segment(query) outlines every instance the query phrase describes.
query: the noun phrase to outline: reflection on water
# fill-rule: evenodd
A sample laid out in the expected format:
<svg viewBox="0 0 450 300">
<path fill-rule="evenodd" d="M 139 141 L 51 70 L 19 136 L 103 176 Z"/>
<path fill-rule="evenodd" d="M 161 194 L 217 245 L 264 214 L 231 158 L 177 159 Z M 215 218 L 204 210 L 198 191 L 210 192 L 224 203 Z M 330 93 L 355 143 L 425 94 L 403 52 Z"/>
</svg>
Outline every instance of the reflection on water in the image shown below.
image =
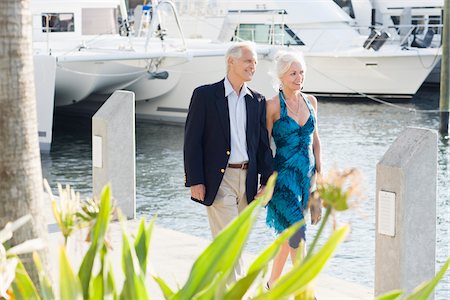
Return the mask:
<svg viewBox="0 0 450 300">
<path fill-rule="evenodd" d="M 359 102 L 345 102 L 319 98 L 319 119 L 324 171 L 335 165 L 341 168 L 358 167 L 364 175 L 367 197 L 356 210 L 340 214 L 337 219 L 341 223 L 351 223 L 352 227 L 351 235 L 339 248 L 334 258 L 328 265 L 325 272 L 334 276 L 373 287 L 374 274 L 375 192 L 376 164 L 401 131 L 408 126 L 438 129 L 439 117 L 437 113 L 427 114 L 404 111 L 367 101 Z M 189 190 L 184 187 L 184 177 L 182 156 L 183 134 L 183 127 L 179 126 L 156 125 L 138 122 L 136 127 L 137 163 L 137 196 L 138 216 L 148 218 L 158 214 L 157 223 L 162 226 L 209 239 L 210 235 L 205 209 L 200 205 L 189 200 Z M 61 116 L 57 116 L 52 152 L 42 158 L 44 171 L 44 176 L 48 178 L 52 186 L 56 187 L 56 182 L 71 184 L 77 190 L 88 196 L 92 188 L 90 123 L 90 119 Z M 439 151 L 437 226 L 437 267 L 441 266 L 449 254 L 450 234 L 449 158 L 450 150 L 448 137 L 440 136 L 438 145 Z M 273 240 L 273 234 L 265 227 L 263 213 L 257 221 L 246 250 L 257 253 Z M 421 89 L 413 101 L 407 104 L 398 104 L 405 108 L 432 109 L 438 108 L 438 89 Z M 450 274 L 438 287 L 436 299 L 450 299 Z M 311 238 L 316 230 L 316 226 L 309 226 L 307 236 Z"/>
</svg>

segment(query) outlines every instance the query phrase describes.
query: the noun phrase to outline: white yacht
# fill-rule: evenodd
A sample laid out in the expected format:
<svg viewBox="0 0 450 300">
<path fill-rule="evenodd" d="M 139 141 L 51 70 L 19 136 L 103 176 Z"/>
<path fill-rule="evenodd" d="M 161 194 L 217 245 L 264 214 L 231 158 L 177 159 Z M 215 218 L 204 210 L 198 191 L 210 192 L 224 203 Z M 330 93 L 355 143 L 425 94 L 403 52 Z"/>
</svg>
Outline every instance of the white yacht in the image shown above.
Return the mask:
<svg viewBox="0 0 450 300">
<path fill-rule="evenodd" d="M 259 62 L 256 74 L 250 86 L 270 97 L 275 93 L 270 74 L 275 53 L 281 47 L 304 51 L 308 69 L 304 91 L 318 95 L 347 96 L 375 95 L 384 97 L 407 98 L 414 94 L 439 60 L 440 48 L 418 48 L 400 41 L 382 28 L 372 28 L 372 31 L 355 28 L 356 21 L 332 0 L 266 1 L 203 1 L 205 9 L 198 9 L 181 1 L 179 7 L 184 13 L 181 26 L 174 5 L 165 0 L 137 8 L 133 23 L 129 20 L 122 0 L 82 0 L 75 2 L 52 0 L 32 0 L 32 7 L 34 31 L 33 38 L 35 61 L 42 61 L 35 72 L 38 85 L 48 86 L 40 89 L 48 93 L 53 89 L 55 106 L 65 106 L 80 102 L 93 93 L 108 94 L 117 89 L 132 90 L 136 95 L 136 113 L 138 118 L 168 122 L 181 123 L 185 120 L 192 90 L 197 86 L 219 80 L 225 75 L 224 54 L 230 43 L 236 40 L 254 40 L 258 45 Z M 41 111 L 48 112 L 44 107 L 53 109 L 53 101 L 47 101 L 45 106 L 41 105 Z M 121 26 L 117 25 L 118 16 L 122 16 Z M 409 43 L 410 34 L 402 37 Z M 47 129 L 41 136 L 49 136 Z"/>
<path fill-rule="evenodd" d="M 413 41 L 414 35 L 411 25 L 406 32 L 396 33 L 393 22 L 383 25 L 377 24 L 372 26 L 370 22 L 374 7 L 369 0 L 352 1 L 356 17 L 352 17 L 333 0 L 312 1 L 308 0 L 294 1 L 216 1 L 212 4 L 203 3 L 203 7 L 179 3 L 185 12 L 181 17 L 186 36 L 216 39 L 220 41 L 226 41 L 234 38 L 251 40 L 263 44 L 283 44 L 304 51 L 308 68 L 305 91 L 321 95 L 342 96 L 346 97 L 365 94 L 385 97 L 408 98 L 415 94 L 425 79 L 440 59 L 441 51 L 439 46 L 422 48 L 417 47 Z M 423 37 L 423 27 L 417 27 L 421 32 L 416 33 L 418 43 Z M 396 2 L 379 0 L 377 8 L 382 12 L 384 2 Z M 423 10 L 415 10 L 418 14 Z M 380 18 L 385 15 L 379 14 Z M 195 10 L 197 14 L 192 15 Z"/>
<path fill-rule="evenodd" d="M 167 38 L 165 30 L 161 26 L 161 17 L 172 18 L 177 24 L 177 15 L 173 2 L 162 0 L 152 8 L 148 6 L 141 10 L 140 22 L 135 21 L 136 33 L 129 24 L 123 2 L 118 0 L 83 0 L 75 2 L 69 2 L 54 0 L 33 0 L 31 9 L 33 17 L 33 48 L 35 64 L 35 77 L 37 89 L 39 132 L 41 149 L 48 150 L 51 143 L 53 106 L 68 106 L 80 102 L 92 94 L 109 94 L 118 89 L 127 89 L 135 92 L 138 103 L 137 115 L 167 121 L 184 122 L 190 95 L 196 86 L 222 78 L 225 73 L 224 55 L 230 43 L 213 43 L 209 40 L 198 39 L 185 41 L 181 27 L 177 26 L 178 37 Z M 270 53 L 275 51 L 273 46 L 263 45 L 257 49 L 260 60 L 268 59 Z M 157 101 L 156 115 L 147 113 L 147 106 Z M 122 17 L 121 26 L 116 25 L 120 10 Z"/>
<path fill-rule="evenodd" d="M 404 47 L 439 48 L 441 45 L 441 39 L 443 24 L 443 12 L 444 0 L 346 0 L 333 0 L 352 18 L 355 20 L 360 32 L 370 27 L 377 28 L 382 28 L 388 31 L 392 39 L 401 42 Z M 425 83 L 434 84 L 439 84 L 440 80 L 440 60 L 425 80 Z M 440 56 L 435 59 L 440 59 Z"/>
<path fill-rule="evenodd" d="M 304 91 L 318 95 L 338 97 L 364 96 L 368 95 L 389 98 L 411 98 L 440 59 L 441 51 L 440 47 L 419 48 L 412 44 L 413 32 L 401 35 L 390 34 L 388 27 L 357 27 L 357 22 L 332 0 L 313 1 L 309 0 L 287 1 L 203 1 L 192 3 L 185 1 L 178 1 L 184 33 L 193 42 L 197 39 L 209 39 L 222 43 L 238 40 L 251 40 L 260 45 L 282 46 L 300 50 L 304 53 L 308 68 Z M 180 86 L 170 91 L 165 95 L 136 103 L 137 117 L 155 120 L 175 122 L 183 122 L 188 108 L 192 87 L 197 79 L 204 83 L 212 82 L 218 79 L 210 75 L 224 66 L 211 63 L 206 59 L 202 65 L 194 61 L 168 68 L 173 73 L 180 73 Z M 266 72 L 273 67 L 272 54 L 258 64 L 256 75 L 250 85 L 270 97 L 276 93 L 272 81 Z M 370 17 L 372 7 L 360 0 L 358 10 L 361 17 L 361 11 Z M 174 31 L 173 22 L 163 22 L 162 26 L 170 32 Z"/>
</svg>

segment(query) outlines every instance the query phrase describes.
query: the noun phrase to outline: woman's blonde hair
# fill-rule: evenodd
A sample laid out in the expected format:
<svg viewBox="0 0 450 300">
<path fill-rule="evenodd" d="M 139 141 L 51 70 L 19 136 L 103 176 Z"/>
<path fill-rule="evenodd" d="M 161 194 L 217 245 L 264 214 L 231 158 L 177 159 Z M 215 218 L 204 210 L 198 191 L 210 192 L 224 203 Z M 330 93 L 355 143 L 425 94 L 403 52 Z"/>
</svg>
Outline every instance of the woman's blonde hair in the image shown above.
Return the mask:
<svg viewBox="0 0 450 300">
<path fill-rule="evenodd" d="M 303 55 L 301 52 L 297 51 L 280 51 L 275 57 L 276 73 L 278 80 L 281 80 L 281 78 L 289 69 L 293 63 L 299 63 L 304 73 L 306 73 L 306 66 Z"/>
</svg>

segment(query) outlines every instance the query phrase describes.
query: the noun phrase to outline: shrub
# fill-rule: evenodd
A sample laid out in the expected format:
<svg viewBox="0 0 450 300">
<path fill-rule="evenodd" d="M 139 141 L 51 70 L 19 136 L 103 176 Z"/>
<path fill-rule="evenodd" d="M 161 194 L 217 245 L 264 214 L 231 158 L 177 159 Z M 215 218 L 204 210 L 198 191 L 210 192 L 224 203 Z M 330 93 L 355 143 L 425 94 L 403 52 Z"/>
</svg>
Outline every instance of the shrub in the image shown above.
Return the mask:
<svg viewBox="0 0 450 300">
<path fill-rule="evenodd" d="M 282 243 L 288 239 L 303 223 L 295 224 L 279 235 L 273 243 L 260 253 L 248 269 L 247 275 L 231 285 L 227 284 L 227 279 L 242 252 L 246 241 L 259 212 L 271 197 L 276 175 L 270 178 L 263 195 L 252 202 L 242 213 L 220 233 L 195 261 L 185 285 L 175 291 L 159 276 L 152 276 L 160 287 L 166 299 L 240 299 L 246 297 L 253 299 L 286 299 L 293 296 L 297 299 L 314 299 L 310 283 L 314 280 L 348 232 L 349 227 L 345 225 L 335 230 L 326 242 L 319 250 L 315 251 L 318 236 L 316 236 L 305 258 L 294 263 L 292 269 L 282 276 L 269 291 L 262 288 L 261 277 L 267 270 L 269 262 L 275 257 Z M 147 272 L 149 248 L 154 219 L 147 225 L 141 220 L 134 242 L 125 228 L 125 218 L 118 212 L 122 233 L 122 267 L 125 277 L 124 282 L 119 285 L 113 274 L 113 270 L 108 254 L 110 250 L 106 239 L 106 235 L 113 211 L 110 186 L 105 186 L 99 202 L 92 200 L 80 204 L 78 210 L 63 210 L 72 205 L 52 205 L 57 222 L 66 240 L 76 227 L 89 226 L 89 246 L 77 273 L 73 270 L 66 253 L 66 242 L 61 247 L 59 252 L 60 268 L 59 299 L 149 299 L 150 295 L 145 282 Z M 38 241 L 30 241 L 27 250 L 17 246 L 7 250 L 3 245 L 11 236 L 15 228 L 24 222 L 28 218 L 24 218 L 6 226 L 0 233 L 0 297 L 19 299 L 55 299 L 54 291 L 35 253 L 34 258 L 40 277 L 39 283 L 33 283 L 27 274 L 17 255 L 25 251 L 32 251 L 42 246 Z M 355 178 L 355 171 L 334 174 L 334 178 L 319 181 L 315 199 L 323 202 L 326 211 L 318 235 L 333 211 L 346 209 L 356 190 L 355 182 L 344 183 Z M 436 277 L 420 286 L 405 299 L 427 299 L 450 265 L 448 260 Z M 80 198 L 68 188 L 64 191 L 60 188 L 61 202 Z M 377 299 L 401 299 L 402 291 L 395 291 Z M 118 291 L 117 286 L 122 286 L 122 290 Z"/>
</svg>

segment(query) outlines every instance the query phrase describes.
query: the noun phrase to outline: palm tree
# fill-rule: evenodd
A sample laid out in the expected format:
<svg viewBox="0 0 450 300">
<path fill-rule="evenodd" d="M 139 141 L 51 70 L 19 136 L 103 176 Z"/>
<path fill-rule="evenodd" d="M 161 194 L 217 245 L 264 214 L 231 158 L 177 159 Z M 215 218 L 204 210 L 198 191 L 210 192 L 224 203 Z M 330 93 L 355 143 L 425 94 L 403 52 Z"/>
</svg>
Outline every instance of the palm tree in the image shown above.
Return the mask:
<svg viewBox="0 0 450 300">
<path fill-rule="evenodd" d="M 0 5 L 0 229 L 8 222 L 27 214 L 32 214 L 32 221 L 25 225 L 14 234 L 11 244 L 15 245 L 27 240 L 39 237 L 46 240 L 47 234 L 46 225 L 42 214 L 43 196 L 42 174 L 39 149 L 36 106 L 34 83 L 32 55 L 32 35 L 30 5 L 29 0 L 1 0 Z M 30 256 L 22 260 L 35 283 L 37 278 Z M 43 253 L 39 253 L 46 267 L 48 261 Z"/>
</svg>

